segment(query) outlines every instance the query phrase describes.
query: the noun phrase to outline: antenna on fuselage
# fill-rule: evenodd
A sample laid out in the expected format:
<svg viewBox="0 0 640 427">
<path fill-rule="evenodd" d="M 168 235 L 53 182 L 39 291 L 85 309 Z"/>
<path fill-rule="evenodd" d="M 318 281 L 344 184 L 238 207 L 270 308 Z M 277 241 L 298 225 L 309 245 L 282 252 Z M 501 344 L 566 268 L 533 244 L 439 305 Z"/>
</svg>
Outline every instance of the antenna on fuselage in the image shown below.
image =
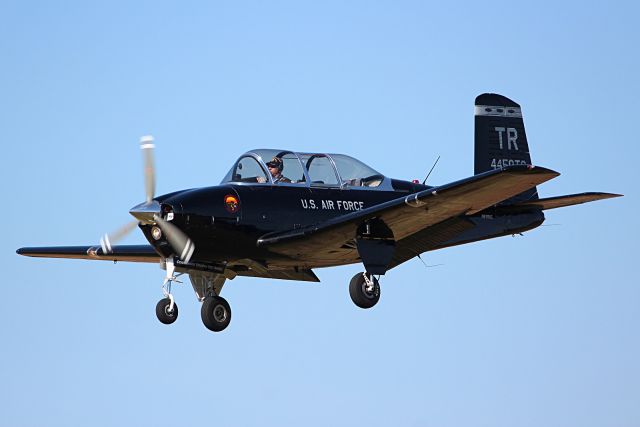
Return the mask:
<svg viewBox="0 0 640 427">
<path fill-rule="evenodd" d="M 424 186 L 426 182 L 430 175 L 434 169 L 440 158 L 440 154 L 434 163 L 432 167 L 423 181 L 422 183 Z"/>
<path fill-rule="evenodd" d="M 427 265 L 425 261 L 422 258 L 420 254 L 417 254 L 417 258 L 419 258 L 422 263 L 425 267 L 426 268 L 430 268 L 445 265 L 443 264 Z"/>
</svg>

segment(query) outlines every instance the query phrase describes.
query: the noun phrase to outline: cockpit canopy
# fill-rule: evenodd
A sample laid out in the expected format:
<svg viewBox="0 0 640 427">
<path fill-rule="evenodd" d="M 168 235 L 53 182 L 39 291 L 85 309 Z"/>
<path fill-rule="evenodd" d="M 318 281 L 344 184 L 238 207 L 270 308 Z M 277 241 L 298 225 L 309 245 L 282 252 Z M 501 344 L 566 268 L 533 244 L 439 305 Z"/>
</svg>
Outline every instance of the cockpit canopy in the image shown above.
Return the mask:
<svg viewBox="0 0 640 427">
<path fill-rule="evenodd" d="M 382 174 L 356 159 L 343 154 L 299 153 L 284 150 L 266 149 L 256 149 L 248 152 L 241 156 L 221 182 L 223 183 L 283 185 L 323 187 L 382 189 L 390 185 Z"/>
</svg>

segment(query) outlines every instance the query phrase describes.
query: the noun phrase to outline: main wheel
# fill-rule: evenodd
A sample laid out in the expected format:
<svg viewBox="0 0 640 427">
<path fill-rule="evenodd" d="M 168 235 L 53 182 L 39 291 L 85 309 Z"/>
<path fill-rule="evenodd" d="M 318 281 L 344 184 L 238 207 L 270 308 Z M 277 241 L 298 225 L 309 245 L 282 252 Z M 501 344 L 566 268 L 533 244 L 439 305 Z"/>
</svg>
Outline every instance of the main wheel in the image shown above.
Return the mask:
<svg viewBox="0 0 640 427">
<path fill-rule="evenodd" d="M 171 300 L 168 298 L 164 298 L 157 303 L 156 308 L 156 314 L 159 321 L 164 324 L 171 324 L 175 322 L 178 316 L 178 305 L 174 302 L 173 308 L 170 312 L 170 308 Z"/>
<path fill-rule="evenodd" d="M 380 300 L 380 288 L 378 280 L 372 275 L 366 273 L 369 279 L 373 281 L 373 287 L 370 287 L 366 282 L 363 273 L 358 273 L 350 280 L 349 290 L 350 296 L 353 302 L 359 307 L 365 309 L 373 307 Z"/>
<path fill-rule="evenodd" d="M 208 329 L 215 332 L 219 332 L 225 329 L 229 325 L 231 318 L 231 310 L 229 304 L 224 298 L 217 296 L 205 298 L 201 308 L 201 317 L 204 324 Z"/>
</svg>

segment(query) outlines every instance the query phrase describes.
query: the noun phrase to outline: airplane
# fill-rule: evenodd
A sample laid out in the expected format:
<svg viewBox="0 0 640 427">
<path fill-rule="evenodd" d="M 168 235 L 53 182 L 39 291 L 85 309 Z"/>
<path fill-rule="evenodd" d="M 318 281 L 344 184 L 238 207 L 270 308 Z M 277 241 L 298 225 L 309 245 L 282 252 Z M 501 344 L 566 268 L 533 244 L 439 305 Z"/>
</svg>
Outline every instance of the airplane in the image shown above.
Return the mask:
<svg viewBox="0 0 640 427">
<path fill-rule="evenodd" d="M 532 164 L 520 105 L 505 96 L 486 92 L 475 99 L 475 162 L 473 176 L 439 186 L 387 177 L 355 158 L 342 154 L 304 153 L 274 149 L 256 149 L 241 155 L 219 185 L 178 191 L 160 196 L 155 196 L 154 139 L 149 136 L 141 138 L 144 166 L 146 200 L 129 210 L 135 220 L 115 233 L 103 236 L 99 245 L 19 248 L 17 254 L 36 257 L 158 263 L 166 272 L 162 286 L 163 298 L 157 303 L 156 314 L 160 322 L 171 325 L 178 318 L 178 308 L 170 286 L 186 273 L 201 304 L 201 317 L 206 328 L 217 333 L 227 328 L 231 319 L 230 305 L 220 294 L 225 282 L 239 276 L 314 282 L 320 281 L 312 269 L 359 263 L 365 268 L 349 281 L 349 294 L 354 304 L 363 309 L 374 307 L 380 298 L 379 276 L 424 252 L 529 231 L 545 222 L 545 210 L 622 196 L 618 194 L 592 192 L 545 198 L 539 198 L 537 186 L 558 176 L 558 172 Z M 115 245 L 117 241 L 138 226 L 148 243 L 144 245 Z"/>
</svg>

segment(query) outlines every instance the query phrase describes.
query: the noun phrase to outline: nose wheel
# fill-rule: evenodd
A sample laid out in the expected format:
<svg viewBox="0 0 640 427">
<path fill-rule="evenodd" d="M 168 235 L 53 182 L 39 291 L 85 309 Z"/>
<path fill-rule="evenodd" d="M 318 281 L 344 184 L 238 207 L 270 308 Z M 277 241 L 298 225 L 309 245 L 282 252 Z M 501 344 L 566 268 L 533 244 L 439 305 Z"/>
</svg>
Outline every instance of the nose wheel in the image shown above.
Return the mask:
<svg viewBox="0 0 640 427">
<path fill-rule="evenodd" d="M 170 324 L 174 323 L 177 319 L 178 315 L 178 306 L 172 300 L 172 298 L 163 298 L 157 303 L 156 308 L 156 315 L 159 321 L 164 324 Z"/>
<path fill-rule="evenodd" d="M 356 274 L 350 281 L 349 290 L 350 296 L 355 305 L 361 308 L 366 309 L 370 308 L 376 305 L 380 298 L 380 286 L 377 278 L 370 274 L 365 272 Z"/>
</svg>

